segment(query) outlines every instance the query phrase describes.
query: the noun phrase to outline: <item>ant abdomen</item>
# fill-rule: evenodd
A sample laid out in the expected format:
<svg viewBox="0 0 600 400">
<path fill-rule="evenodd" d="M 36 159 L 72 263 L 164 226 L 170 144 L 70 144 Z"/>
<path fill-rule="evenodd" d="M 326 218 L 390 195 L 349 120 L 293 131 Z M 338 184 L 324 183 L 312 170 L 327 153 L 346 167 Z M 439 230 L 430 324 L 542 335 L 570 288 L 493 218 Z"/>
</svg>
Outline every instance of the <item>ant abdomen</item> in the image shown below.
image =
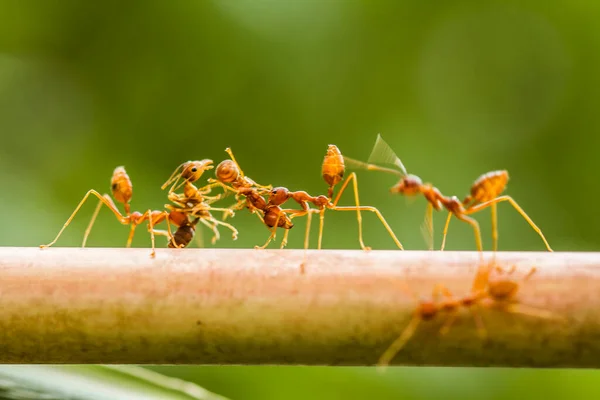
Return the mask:
<svg viewBox="0 0 600 400">
<path fill-rule="evenodd" d="M 173 240 L 168 242 L 168 248 L 177 248 L 187 247 L 194 237 L 195 231 L 195 226 L 198 221 L 198 217 L 191 223 L 187 223 L 181 226 L 177 229 L 173 235 Z M 176 243 L 174 245 L 173 241 Z"/>
<path fill-rule="evenodd" d="M 463 203 L 466 204 L 472 201 L 483 203 L 497 198 L 504 190 L 508 182 L 509 176 L 507 170 L 499 170 L 486 173 L 482 175 L 475 181 L 471 187 L 470 194 Z"/>
<path fill-rule="evenodd" d="M 265 212 L 264 216 L 264 220 L 265 224 L 269 227 L 275 227 L 275 223 L 279 227 L 286 229 L 291 229 L 294 225 L 286 214 L 282 212 L 281 207 L 272 207 Z"/>
<path fill-rule="evenodd" d="M 111 180 L 111 190 L 114 198 L 119 202 L 125 204 L 129 203 L 132 197 L 133 188 L 132 183 L 130 179 L 123 166 L 118 166 L 114 171 Z"/>
<path fill-rule="evenodd" d="M 323 178 L 330 187 L 337 185 L 343 178 L 345 171 L 345 166 L 344 159 L 339 149 L 336 145 L 329 145 L 322 165 L 322 174 Z"/>
<path fill-rule="evenodd" d="M 217 178 L 220 182 L 227 183 L 235 182 L 240 176 L 240 172 L 238 166 L 231 160 L 224 160 L 218 165 L 216 169 L 215 174 Z"/>
</svg>

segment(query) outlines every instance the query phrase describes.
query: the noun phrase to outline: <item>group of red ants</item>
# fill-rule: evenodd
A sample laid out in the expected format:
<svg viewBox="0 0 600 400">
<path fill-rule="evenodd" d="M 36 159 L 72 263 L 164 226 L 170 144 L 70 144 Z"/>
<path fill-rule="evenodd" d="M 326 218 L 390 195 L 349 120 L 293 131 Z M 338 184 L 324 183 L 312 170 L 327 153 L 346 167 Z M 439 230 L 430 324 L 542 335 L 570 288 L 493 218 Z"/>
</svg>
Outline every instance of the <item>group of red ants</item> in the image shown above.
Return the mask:
<svg viewBox="0 0 600 400">
<path fill-rule="evenodd" d="M 428 202 L 424 226 L 429 247 L 433 249 L 433 210 L 447 209 L 448 213 L 444 229 L 441 251 L 444 247 L 449 225 L 452 215 L 473 227 L 478 252 L 483 250 L 479 224 L 470 215 L 489 207 L 491 209 L 493 250 L 497 251 L 497 204 L 507 200 L 540 236 L 548 251 L 553 251 L 540 229 L 510 196 L 502 195 L 508 181 L 508 172 L 504 170 L 490 172 L 482 175 L 471 186 L 470 194 L 462 201 L 455 196 L 445 196 L 434 186 L 407 172 L 402 162 L 389 145 L 378 135 L 369 159 L 365 162 L 343 156 L 337 146 L 329 145 L 322 166 L 322 176 L 329 186 L 327 195 L 313 196 L 304 191 L 291 191 L 286 188 L 258 184 L 244 174 L 230 149 L 225 150 L 231 158 L 221 162 L 215 169 L 215 178 L 210 178 L 205 186 L 199 187 L 195 185 L 206 171 L 213 168 L 213 160 L 189 161 L 181 164 L 162 187 L 163 191 L 171 184 L 168 194 L 169 204 L 165 205 L 166 210 L 149 210 L 143 213 L 131 211 L 132 183 L 123 166 L 114 170 L 111 182 L 112 197 L 107 194 L 102 195 L 93 189 L 88 191 L 53 241 L 41 248 L 53 246 L 90 195 L 96 196 L 100 201 L 85 232 L 83 242 L 84 247 L 101 206 L 106 205 L 122 224 L 131 226 L 126 247 L 131 246 L 136 227 L 147 221 L 152 243 L 151 257 L 155 257 L 155 235 L 168 237 L 168 248 L 184 248 L 194 239 L 196 224 L 201 223 L 213 231 L 212 244 L 220 238 L 218 226 L 231 230 L 233 239 L 237 239 L 238 229 L 224 221 L 245 207 L 272 231 L 265 244 L 256 248 L 265 249 L 275 237 L 277 228 L 285 229 L 280 248 L 286 247 L 289 231 L 293 226 L 293 218 L 307 216 L 304 249 L 308 248 L 312 214 L 320 214 L 318 249 L 321 249 L 325 210 L 352 211 L 357 212 L 359 242 L 362 249 L 369 250 L 363 240 L 361 210 L 375 213 L 399 249 L 404 249 L 378 208 L 360 205 L 356 173 L 352 171 L 344 181 L 346 167 L 391 173 L 401 178 L 389 191 L 407 196 L 423 195 Z M 449 315 L 441 329 L 442 334 L 448 331 L 459 310 L 464 307 L 472 311 L 480 334 L 486 334 L 480 317 L 473 306 L 487 300 L 495 306 L 501 305 L 504 310 L 547 318 L 555 318 L 547 312 L 518 304 L 513 300 L 520 285 L 510 277 L 515 268 L 507 270 L 491 264 L 479 267 L 469 295 L 457 299 L 442 285 L 435 286 L 431 300 L 419 300 L 414 317 L 400 336 L 380 358 L 379 365 L 387 365 L 412 336 L 421 321 L 432 319 L 443 311 Z M 337 206 L 341 195 L 352 181 L 355 206 Z M 226 208 L 213 207 L 212 204 L 230 195 L 234 195 L 236 203 Z M 300 209 L 282 208 L 290 199 L 299 204 Z M 159 230 L 154 227 L 166 220 L 167 230 Z M 125 213 L 121 214 L 113 199 L 123 204 Z M 220 193 L 211 197 L 211 192 L 218 187 L 224 190 Z M 223 212 L 222 220 L 217 218 L 211 212 Z M 334 188 L 342 182 L 341 187 L 334 199 Z M 533 267 L 523 280 L 527 280 L 535 271 Z M 175 233 L 171 229 L 171 225 L 177 226 Z"/>
</svg>

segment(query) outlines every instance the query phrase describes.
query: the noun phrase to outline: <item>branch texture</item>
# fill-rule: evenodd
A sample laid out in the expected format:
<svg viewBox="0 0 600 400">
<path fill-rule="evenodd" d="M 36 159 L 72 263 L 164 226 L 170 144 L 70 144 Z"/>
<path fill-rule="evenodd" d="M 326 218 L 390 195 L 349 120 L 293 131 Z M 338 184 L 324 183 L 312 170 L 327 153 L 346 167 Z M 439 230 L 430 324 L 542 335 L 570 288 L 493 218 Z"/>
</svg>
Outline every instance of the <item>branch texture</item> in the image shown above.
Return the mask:
<svg viewBox="0 0 600 400">
<path fill-rule="evenodd" d="M 374 365 L 387 347 L 398 337 L 411 319 L 417 303 L 411 294 L 428 298 L 436 284 L 443 284 L 457 296 L 468 294 L 482 255 L 472 252 L 246 250 L 218 249 L 160 249 L 152 260 L 147 249 L 0 248 L 0 363 L 267 364 Z M 421 322 L 414 336 L 393 360 L 391 364 L 414 365 L 541 367 L 600 367 L 600 253 L 504 253 L 496 253 L 496 263 L 503 267 L 517 266 L 515 275 L 525 275 L 534 265 L 538 270 L 518 291 L 519 304 L 543 309 L 566 320 L 547 319 L 483 307 L 480 312 L 488 335 L 486 339 L 479 338 L 471 312 L 460 313 L 447 335 L 438 334 L 445 318 Z M 484 253 L 485 262 L 492 260 L 492 253 Z"/>
</svg>

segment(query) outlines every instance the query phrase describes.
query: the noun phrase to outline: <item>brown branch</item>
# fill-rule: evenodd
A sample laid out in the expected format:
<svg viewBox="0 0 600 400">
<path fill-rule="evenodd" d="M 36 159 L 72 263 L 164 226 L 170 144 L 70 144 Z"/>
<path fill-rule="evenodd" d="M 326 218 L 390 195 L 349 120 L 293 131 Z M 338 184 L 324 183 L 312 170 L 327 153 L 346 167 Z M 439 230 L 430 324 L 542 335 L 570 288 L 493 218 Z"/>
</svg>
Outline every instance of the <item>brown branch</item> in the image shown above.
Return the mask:
<svg viewBox="0 0 600 400">
<path fill-rule="evenodd" d="M 144 363 L 373 365 L 409 322 L 416 303 L 404 286 L 421 296 L 429 296 L 435 283 L 443 283 L 457 295 L 468 293 L 481 255 L 467 252 L 244 250 L 220 249 L 160 249 L 152 260 L 147 249 L 0 248 L 0 363 Z M 534 265 L 539 270 L 519 292 L 520 303 L 548 310 L 567 319 L 566 323 L 485 308 L 481 311 L 488 334 L 488 340 L 478 338 L 471 313 L 462 313 L 448 334 L 442 337 L 438 334 L 443 318 L 424 323 L 392 363 L 405 365 L 488 366 L 600 367 L 600 253 L 497 253 L 497 262 L 503 266 L 517 265 L 517 273 L 525 273 Z"/>
</svg>

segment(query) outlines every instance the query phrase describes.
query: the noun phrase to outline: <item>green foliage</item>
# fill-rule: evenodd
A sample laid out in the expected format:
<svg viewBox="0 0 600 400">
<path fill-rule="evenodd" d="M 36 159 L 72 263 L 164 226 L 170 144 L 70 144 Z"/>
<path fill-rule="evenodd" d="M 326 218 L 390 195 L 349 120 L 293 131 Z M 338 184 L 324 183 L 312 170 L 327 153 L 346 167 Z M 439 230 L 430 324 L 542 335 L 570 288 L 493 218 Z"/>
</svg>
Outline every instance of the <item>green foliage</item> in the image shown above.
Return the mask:
<svg viewBox="0 0 600 400">
<path fill-rule="evenodd" d="M 130 366 L 0 366 L 0 399 L 7 400 L 113 400 L 117 399 L 140 400 L 228 400 L 223 397 L 213 394 L 193 384 L 159 374 L 140 367 Z"/>
<path fill-rule="evenodd" d="M 326 190 L 320 176 L 320 164 L 328 143 L 335 143 L 350 157 L 365 159 L 379 131 L 402 158 L 408 170 L 437 185 L 445 193 L 463 197 L 476 177 L 489 170 L 506 169 L 512 174 L 508 190 L 545 233 L 554 250 L 597 250 L 600 243 L 600 217 L 593 204 L 598 195 L 596 172 L 600 169 L 599 146 L 599 5 L 593 2 L 555 2 L 405 1 L 276 1 L 272 0 L 140 2 L 43 2 L 7 0 L 0 3 L 0 171 L 2 220 L 1 245 L 34 246 L 50 241 L 88 188 L 106 191 L 113 167 L 125 164 L 134 184 L 133 209 L 160 208 L 166 201 L 160 186 L 178 164 L 189 159 L 225 159 L 224 147 L 231 146 L 247 174 L 258 181 L 316 193 Z M 548 398 L 591 389 L 592 373 L 400 369 L 381 376 L 369 369 L 241 368 L 169 367 L 167 373 L 190 378 L 220 393 L 243 399 L 286 398 L 437 398 L 505 398 L 542 392 Z M 409 201 L 388 194 L 394 177 L 360 172 L 361 202 L 379 207 L 407 249 L 423 249 L 425 244 L 419 232 L 425 209 L 423 200 Z M 501 250 L 544 250 L 540 239 L 507 204 L 499 206 Z M 326 221 L 325 248 L 357 248 L 354 216 L 329 214 Z M 104 209 L 88 243 L 92 246 L 123 246 L 128 232 Z M 237 243 L 224 236 L 218 247 L 250 247 L 265 240 L 268 233 L 252 216 L 241 213 L 232 220 L 241 231 Z M 78 246 L 94 206 L 88 204 L 58 243 L 62 246 Z M 366 243 L 375 249 L 394 246 L 374 217 L 366 215 Z M 472 234 L 465 224 L 454 222 L 450 231 L 447 249 L 474 249 Z M 486 249 L 490 248 L 489 212 L 479 216 Z M 301 220 L 290 236 L 290 247 L 301 247 Z M 133 245 L 149 247 L 149 237 L 140 230 Z M 435 217 L 437 247 L 443 214 Z"/>
</svg>

